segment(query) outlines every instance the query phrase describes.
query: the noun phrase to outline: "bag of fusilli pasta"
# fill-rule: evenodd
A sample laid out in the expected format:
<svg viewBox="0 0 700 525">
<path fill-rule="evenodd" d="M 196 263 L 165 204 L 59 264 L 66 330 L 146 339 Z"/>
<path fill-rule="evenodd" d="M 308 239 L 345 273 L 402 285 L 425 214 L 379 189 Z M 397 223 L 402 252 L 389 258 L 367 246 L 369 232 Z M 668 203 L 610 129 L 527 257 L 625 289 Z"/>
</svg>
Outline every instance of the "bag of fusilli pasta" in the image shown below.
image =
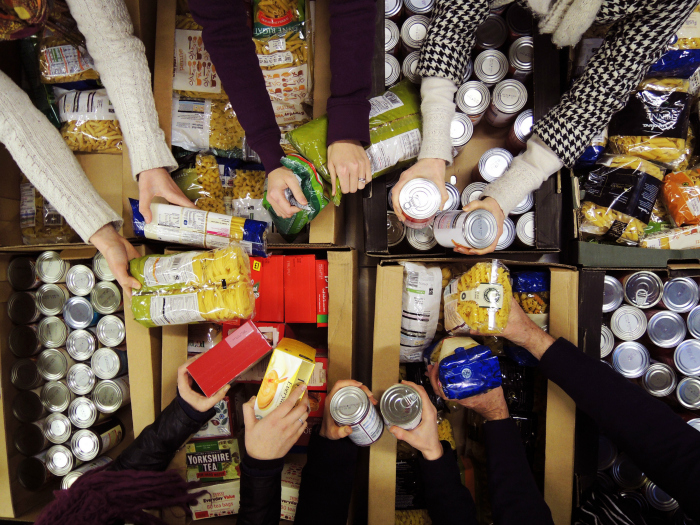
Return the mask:
<svg viewBox="0 0 700 525">
<path fill-rule="evenodd" d="M 227 215 L 262 221 L 272 225 L 272 219 L 269 213 L 263 206 L 263 201 L 265 190 L 266 174 L 262 164 L 250 163 L 236 159 L 225 162 L 221 176 L 222 185 L 224 190 L 224 201 Z"/>
<path fill-rule="evenodd" d="M 83 81 L 89 82 L 91 87 L 99 86 L 96 81 L 100 78 L 98 73 L 94 67 L 94 63 L 84 44 L 84 37 L 78 30 L 76 21 L 67 12 L 53 17 L 52 27 L 46 26 L 40 36 L 39 41 L 39 65 L 41 73 L 41 81 L 48 84 L 67 83 Z"/>
<path fill-rule="evenodd" d="M 59 96 L 57 104 L 61 123 L 61 135 L 71 151 L 87 153 L 108 153 L 121 154 L 123 137 L 114 109 L 104 89 L 85 91 L 65 91 L 55 88 Z"/>
<path fill-rule="evenodd" d="M 213 155 L 197 154 L 190 162 L 180 163 L 181 168 L 172 175 L 173 179 L 186 196 L 201 210 L 222 214 L 226 213 L 223 188 L 217 160 Z"/>
<path fill-rule="evenodd" d="M 253 35 L 255 38 L 266 37 L 291 31 L 302 31 L 305 19 L 305 0 L 253 0 Z"/>
</svg>

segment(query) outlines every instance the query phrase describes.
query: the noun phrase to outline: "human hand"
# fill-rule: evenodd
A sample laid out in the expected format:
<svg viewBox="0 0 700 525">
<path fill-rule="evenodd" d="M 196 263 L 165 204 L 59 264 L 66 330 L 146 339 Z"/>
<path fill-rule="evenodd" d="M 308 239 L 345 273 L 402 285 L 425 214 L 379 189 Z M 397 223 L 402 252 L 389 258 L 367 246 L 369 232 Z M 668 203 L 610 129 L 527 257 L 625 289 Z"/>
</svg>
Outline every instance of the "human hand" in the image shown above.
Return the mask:
<svg viewBox="0 0 700 525">
<path fill-rule="evenodd" d="M 207 397 L 194 391 L 192 388 L 193 380 L 186 368 L 203 354 L 201 354 L 190 359 L 178 368 L 178 375 L 177 380 L 178 390 L 182 399 L 188 403 L 193 408 L 199 412 L 204 413 L 218 404 L 226 395 L 230 387 L 229 383 L 223 387 L 211 397 Z"/>
<path fill-rule="evenodd" d="M 191 208 L 197 208 L 184 194 L 174 181 L 166 169 L 162 168 L 154 168 L 140 173 L 138 177 L 139 193 L 139 211 L 148 225 L 152 220 L 152 214 L 150 208 L 153 198 L 157 196 L 165 198 L 170 203 L 184 207 Z"/>
<path fill-rule="evenodd" d="M 505 218 L 504 214 L 496 200 L 490 197 L 487 197 L 482 200 L 477 200 L 473 201 L 463 208 L 463 212 L 470 212 L 476 209 L 484 209 L 492 213 L 496 219 L 497 225 L 497 232 L 496 239 L 489 247 L 479 250 L 467 247 L 455 247 L 453 251 L 469 255 L 481 255 L 493 252 L 494 251 L 503 232 L 503 225 Z"/>
<path fill-rule="evenodd" d="M 422 419 L 420 424 L 414 429 L 409 431 L 397 426 L 393 426 L 388 430 L 398 439 L 404 441 L 421 452 L 424 458 L 431 461 L 439 459 L 443 454 L 443 449 L 439 438 L 437 416 L 437 410 L 430 400 L 424 388 L 412 382 L 403 380 L 401 383 L 413 387 L 419 393 L 422 403 Z"/>
<path fill-rule="evenodd" d="M 336 382 L 325 401 L 323 421 L 319 435 L 330 440 L 337 440 L 349 436 L 352 432 L 351 426 L 338 426 L 330 415 L 330 405 L 333 397 L 337 391 L 346 386 L 353 386 L 361 388 L 368 396 L 372 405 L 377 405 L 378 401 L 374 397 L 371 391 L 361 383 L 357 381 L 348 379 Z"/>
<path fill-rule="evenodd" d="M 302 210 L 290 204 L 285 195 L 285 189 L 290 188 L 296 200 L 302 205 L 307 205 L 308 202 L 294 173 L 289 169 L 284 167 L 280 167 L 271 172 L 268 176 L 267 199 L 277 215 L 282 218 L 289 219 Z"/>
<path fill-rule="evenodd" d="M 140 257 L 139 252 L 123 237 L 116 231 L 112 224 L 107 224 L 98 230 L 91 236 L 89 240 L 102 254 L 107 262 L 112 273 L 122 288 L 127 297 L 131 297 L 132 288 L 140 289 L 141 285 L 137 280 L 129 275 L 128 270 L 128 262 L 132 259 Z"/>
<path fill-rule="evenodd" d="M 243 410 L 245 430 L 245 442 L 247 454 L 255 459 L 268 460 L 284 457 L 291 448 L 297 441 L 307 427 L 307 419 L 310 408 L 306 391 L 306 385 L 300 385 L 294 389 L 286 400 L 261 420 L 256 419 L 254 410 L 255 396 L 242 406 Z M 298 401 L 303 392 L 305 397 Z M 299 401 L 298 407 L 294 405 Z"/>
<path fill-rule="evenodd" d="M 405 218 L 402 212 L 399 202 L 399 194 L 404 185 L 409 181 L 416 178 L 422 178 L 427 179 L 435 183 L 440 191 L 442 199 L 441 200 L 440 210 L 442 210 L 449 197 L 445 185 L 445 180 L 446 162 L 442 159 L 421 159 L 409 169 L 405 170 L 392 190 L 392 202 L 395 214 L 403 222 Z"/>
<path fill-rule="evenodd" d="M 328 147 L 327 156 L 328 160 L 327 165 L 331 177 L 332 191 L 332 195 L 336 196 L 337 182 L 339 180 L 342 193 L 355 193 L 358 189 L 362 190 L 365 186 L 372 178 L 371 165 L 367 154 L 359 141 L 353 140 L 340 140 L 333 143 Z"/>
</svg>

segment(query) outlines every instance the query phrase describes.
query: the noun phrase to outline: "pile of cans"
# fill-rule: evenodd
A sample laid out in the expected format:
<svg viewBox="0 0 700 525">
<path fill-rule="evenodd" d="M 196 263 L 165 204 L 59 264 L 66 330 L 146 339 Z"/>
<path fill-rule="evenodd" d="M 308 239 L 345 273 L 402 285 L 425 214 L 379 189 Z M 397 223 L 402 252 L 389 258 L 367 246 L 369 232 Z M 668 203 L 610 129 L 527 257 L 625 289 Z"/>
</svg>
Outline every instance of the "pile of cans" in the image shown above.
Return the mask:
<svg viewBox="0 0 700 525">
<path fill-rule="evenodd" d="M 112 415 L 130 402 L 130 392 L 122 294 L 104 258 L 99 253 L 91 260 L 79 264 L 61 259 L 58 253 L 48 250 L 35 258 L 22 256 L 14 258 L 8 266 L 7 279 L 14 292 L 7 301 L 8 315 L 13 324 L 9 334 L 8 347 L 16 359 L 10 370 L 10 381 L 17 391 L 12 402 L 12 413 L 20 423 L 13 437 L 15 448 L 26 457 L 18 466 L 17 479 L 27 490 L 38 490 L 55 477 L 63 477 L 62 488 L 68 488 L 82 473 L 105 464 L 112 460 L 99 457 L 121 442 L 125 433 L 124 424 Z"/>
</svg>

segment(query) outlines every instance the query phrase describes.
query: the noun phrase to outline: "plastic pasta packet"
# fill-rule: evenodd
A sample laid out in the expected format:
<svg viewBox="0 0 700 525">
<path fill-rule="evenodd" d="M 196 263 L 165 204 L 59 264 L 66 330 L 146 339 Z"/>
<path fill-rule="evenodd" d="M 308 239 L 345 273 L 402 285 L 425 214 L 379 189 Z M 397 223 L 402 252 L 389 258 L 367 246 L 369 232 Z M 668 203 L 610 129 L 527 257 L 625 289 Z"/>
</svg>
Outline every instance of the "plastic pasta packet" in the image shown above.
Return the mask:
<svg viewBox="0 0 700 525">
<path fill-rule="evenodd" d="M 255 38 L 266 37 L 281 33 L 286 33 L 290 31 L 302 31 L 305 18 L 305 4 L 304 0 L 253 0 L 253 35 Z"/>
<path fill-rule="evenodd" d="M 193 324 L 188 327 L 188 339 L 187 350 L 188 354 L 195 354 L 202 353 L 212 348 L 222 340 L 223 335 L 222 330 L 222 326 L 214 323 L 204 323 L 200 324 Z"/>
<path fill-rule="evenodd" d="M 472 329 L 483 334 L 497 334 L 502 332 L 506 327 L 510 310 L 512 291 L 508 268 L 498 260 L 494 260 L 487 262 L 481 262 L 476 264 L 466 272 L 452 279 L 444 292 L 444 304 L 445 330 L 452 335 L 469 334 Z"/>
<path fill-rule="evenodd" d="M 20 186 L 20 227 L 23 243 L 27 245 L 56 244 L 62 244 L 76 242 L 80 240 L 78 235 L 68 224 L 64 218 L 36 189 L 23 174 Z"/>
<path fill-rule="evenodd" d="M 654 207 L 650 216 L 649 222 L 643 233 L 644 236 L 667 230 L 674 228 L 674 226 L 671 221 L 671 218 L 667 209 L 661 198 L 657 198 Z"/>
<path fill-rule="evenodd" d="M 439 413 L 438 416 L 438 436 L 440 441 L 447 441 L 450 445 L 453 450 L 456 450 L 456 444 L 454 436 L 453 428 L 450 422 L 443 414 Z"/>
<path fill-rule="evenodd" d="M 75 82 L 80 81 L 94 81 L 99 79 L 99 74 L 94 68 L 94 63 L 84 45 L 79 43 L 84 43 L 84 38 L 77 28 L 77 24 L 68 13 L 63 13 L 58 17 L 53 19 L 54 24 L 62 29 L 62 32 L 46 27 L 39 38 L 39 64 L 42 82 L 50 84 Z M 93 83 L 93 88 L 98 84 Z"/>
<path fill-rule="evenodd" d="M 427 509 L 411 509 L 409 510 L 395 510 L 395 525 L 432 525 L 432 520 L 431 520 Z"/>
<path fill-rule="evenodd" d="M 589 173 L 584 186 L 586 194 L 580 210 L 580 225 L 579 229 L 584 240 L 594 239 L 636 246 L 648 223 L 659 192 L 664 173 L 663 169 L 645 160 L 636 157 L 619 155 L 606 157 L 600 161 L 601 167 Z"/>
<path fill-rule="evenodd" d="M 643 238 L 640 244 L 642 248 L 655 249 L 671 249 L 678 250 L 695 249 L 700 248 L 700 226 L 684 226 L 686 227 L 677 228 L 657 233 Z"/>
<path fill-rule="evenodd" d="M 497 358 L 488 347 L 476 344 L 467 348 L 463 347 L 451 348 L 443 346 L 443 350 L 440 354 L 438 365 L 439 369 L 438 374 L 443 392 L 448 399 L 461 399 L 485 393 L 500 386 L 502 382 L 500 366 Z"/>
<path fill-rule="evenodd" d="M 439 267 L 409 262 L 405 262 L 402 298 L 402 308 L 400 350 L 400 362 L 418 362 L 422 360 L 424 350 L 430 346 L 435 335 L 439 318 L 442 273 Z"/>
<path fill-rule="evenodd" d="M 62 123 L 60 132 L 65 142 L 72 151 L 87 153 L 121 153 L 123 140 L 122 132 L 113 107 L 104 89 L 85 91 L 65 91 L 54 88 L 60 94 L 58 100 L 59 117 Z"/>
<path fill-rule="evenodd" d="M 672 40 L 669 49 L 679 50 L 686 49 L 700 49 L 700 6 L 698 6 L 691 14 L 681 27 L 678 32 Z"/>
<path fill-rule="evenodd" d="M 599 134 L 595 135 L 580 157 L 576 160 L 575 168 L 582 168 L 594 165 L 602 155 L 608 143 L 608 130 L 606 126 Z"/>
<path fill-rule="evenodd" d="M 670 173 L 665 176 L 661 193 L 662 199 L 666 206 L 675 226 L 695 225 L 700 223 L 700 169 L 687 170 L 689 171 Z"/>
<path fill-rule="evenodd" d="M 224 199 L 226 210 L 226 214 L 241 217 L 272 223 L 272 219 L 269 212 L 263 206 L 263 201 L 265 189 L 266 174 L 262 164 L 254 164 L 232 159 L 224 164 L 221 179 L 224 190 Z"/>
<path fill-rule="evenodd" d="M 690 154 L 686 143 L 689 139 L 689 117 L 691 102 L 689 91 L 690 86 L 688 81 L 680 78 L 666 78 L 664 79 L 649 79 L 641 83 L 637 91 L 632 94 L 625 108 L 614 115 L 609 125 L 609 152 L 619 154 L 628 154 L 659 163 L 670 169 L 679 170 L 686 169 Z"/>
<path fill-rule="evenodd" d="M 524 272 L 513 272 L 512 276 L 513 282 L 512 286 L 513 290 L 513 297 L 530 319 L 547 332 L 550 301 L 550 288 L 549 284 L 550 280 L 549 272 L 543 271 L 526 271 Z"/>
<path fill-rule="evenodd" d="M 226 213 L 226 209 L 224 197 L 224 191 L 216 157 L 209 155 L 196 154 L 194 161 L 194 167 L 184 167 L 173 174 L 173 179 L 186 196 L 201 210 L 222 214 Z"/>
</svg>

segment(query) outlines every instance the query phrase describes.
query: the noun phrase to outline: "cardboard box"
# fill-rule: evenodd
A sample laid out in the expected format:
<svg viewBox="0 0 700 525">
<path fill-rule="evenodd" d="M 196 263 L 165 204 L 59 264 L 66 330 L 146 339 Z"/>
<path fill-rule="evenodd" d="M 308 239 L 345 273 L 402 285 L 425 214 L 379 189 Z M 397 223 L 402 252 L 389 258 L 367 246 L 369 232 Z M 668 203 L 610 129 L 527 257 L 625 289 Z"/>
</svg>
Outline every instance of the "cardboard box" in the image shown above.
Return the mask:
<svg viewBox="0 0 700 525">
<path fill-rule="evenodd" d="M 328 327 L 328 262 L 324 260 L 316 260 L 316 282 L 317 304 L 317 327 Z"/>
<path fill-rule="evenodd" d="M 212 481 L 218 482 L 240 478 L 240 464 L 241 460 L 237 439 L 225 439 L 221 440 L 195 441 L 185 445 L 188 481 Z"/>
<path fill-rule="evenodd" d="M 232 422 L 233 414 L 231 410 L 231 405 L 229 397 L 226 397 L 213 408 L 217 412 L 210 420 L 205 423 L 199 431 L 192 435 L 192 440 L 203 440 L 215 438 L 222 438 L 233 437 L 232 426 Z"/>
<path fill-rule="evenodd" d="M 317 417 L 318 418 L 322 418 L 324 413 L 325 402 L 327 397 L 327 392 L 317 392 L 311 391 L 308 393 L 310 406 L 310 411 L 308 415 L 309 418 Z"/>
<path fill-rule="evenodd" d="M 315 360 L 315 366 L 310 380 L 308 386 L 308 391 L 325 391 L 328 389 L 327 378 L 327 373 L 329 364 L 328 362 L 328 358 L 324 357 L 319 357 L 317 356 Z"/>
<path fill-rule="evenodd" d="M 238 513 L 240 506 L 240 479 L 230 481 L 213 485 L 206 486 L 207 493 L 201 497 L 195 505 L 190 506 L 194 520 L 232 515 Z M 196 493 L 203 489 L 199 488 L 191 491 Z"/>
<path fill-rule="evenodd" d="M 255 303 L 255 313 L 252 319 L 257 322 L 283 323 L 285 321 L 284 314 L 284 255 L 273 255 L 267 258 L 254 257 L 250 259 L 251 267 L 251 276 L 254 283 Z"/>
<path fill-rule="evenodd" d="M 285 256 L 284 281 L 284 288 L 285 322 L 290 323 L 317 323 L 316 274 L 315 255 L 309 254 L 307 255 L 291 255 Z"/>
<path fill-rule="evenodd" d="M 298 501 L 300 484 L 301 480 L 302 466 L 294 463 L 285 463 L 282 473 L 282 477 L 281 514 L 280 518 L 283 519 L 293 521 L 295 517 Z"/>
</svg>

